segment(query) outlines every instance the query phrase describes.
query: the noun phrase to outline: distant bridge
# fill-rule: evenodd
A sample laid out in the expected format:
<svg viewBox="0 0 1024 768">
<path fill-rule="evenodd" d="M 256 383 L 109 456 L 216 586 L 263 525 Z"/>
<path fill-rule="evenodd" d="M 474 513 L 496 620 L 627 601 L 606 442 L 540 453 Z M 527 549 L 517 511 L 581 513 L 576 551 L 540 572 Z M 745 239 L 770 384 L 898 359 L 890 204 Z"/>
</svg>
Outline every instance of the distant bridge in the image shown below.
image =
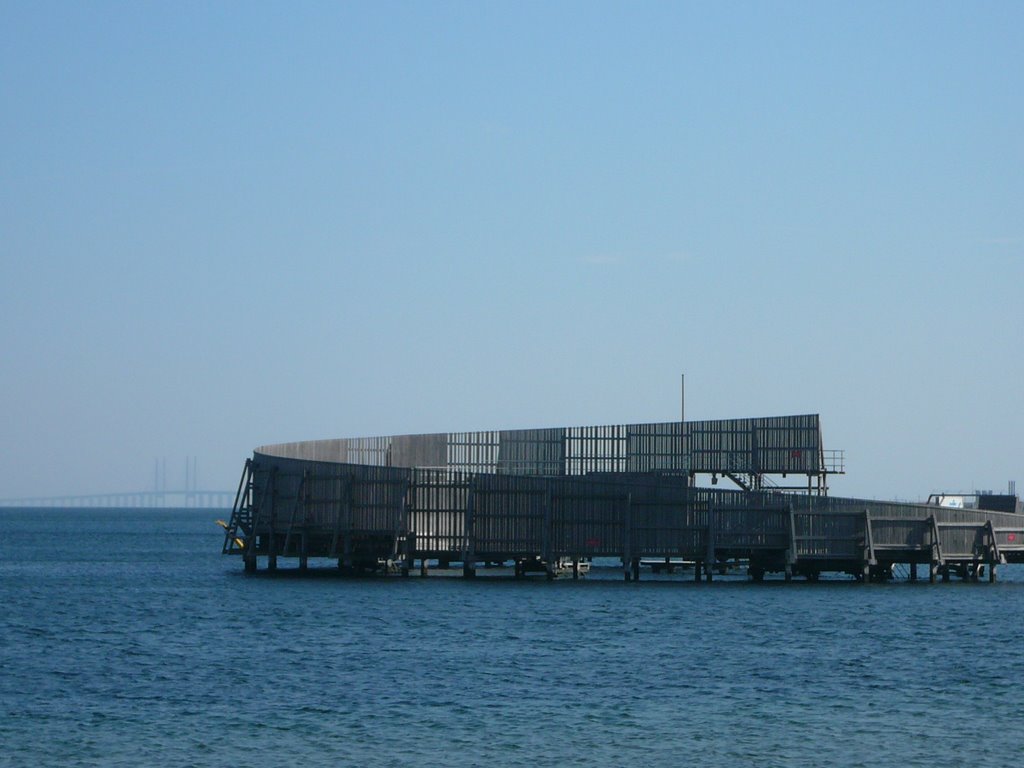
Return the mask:
<svg viewBox="0 0 1024 768">
<path fill-rule="evenodd" d="M 44 496 L 0 499 L 0 507 L 11 507 L 130 508 L 216 508 L 231 509 L 236 495 L 234 491 L 188 489 L 190 490 L 172 490 L 125 492 L 79 495 Z"/>
</svg>

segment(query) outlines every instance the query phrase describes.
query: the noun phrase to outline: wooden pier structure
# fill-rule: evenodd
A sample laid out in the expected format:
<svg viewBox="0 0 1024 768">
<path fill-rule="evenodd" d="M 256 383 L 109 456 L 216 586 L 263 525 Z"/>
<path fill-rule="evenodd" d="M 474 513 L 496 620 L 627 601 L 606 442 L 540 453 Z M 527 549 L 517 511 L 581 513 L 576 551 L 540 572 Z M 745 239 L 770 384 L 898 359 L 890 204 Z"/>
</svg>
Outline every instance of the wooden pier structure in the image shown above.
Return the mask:
<svg viewBox="0 0 1024 768">
<path fill-rule="evenodd" d="M 338 439 L 264 446 L 246 461 L 225 535 L 223 553 L 242 556 L 247 571 L 255 571 L 261 561 L 273 571 L 281 558 L 294 558 L 304 570 L 310 558 L 328 558 L 349 573 L 383 570 L 426 575 L 429 564 L 461 563 L 465 577 L 475 576 L 479 564 L 513 562 L 516 577 L 537 569 L 553 579 L 559 572 L 580 573 L 580 564 L 599 558 L 617 558 L 627 580 L 639 580 L 641 558 L 694 562 L 694 579 L 711 581 L 716 568 L 729 561 L 745 561 L 751 579 L 760 580 L 769 572 L 816 580 L 823 572 L 844 572 L 866 582 L 890 579 L 896 566 L 905 565 L 914 580 L 921 565 L 929 580 L 996 578 L 998 564 L 1024 561 L 1024 515 L 1015 494 L 984 494 L 969 508 L 829 497 L 828 477 L 845 472 L 843 452 L 824 450 L 817 414 L 766 418 Z M 733 488 L 697 487 L 701 475 L 729 481 Z"/>
</svg>

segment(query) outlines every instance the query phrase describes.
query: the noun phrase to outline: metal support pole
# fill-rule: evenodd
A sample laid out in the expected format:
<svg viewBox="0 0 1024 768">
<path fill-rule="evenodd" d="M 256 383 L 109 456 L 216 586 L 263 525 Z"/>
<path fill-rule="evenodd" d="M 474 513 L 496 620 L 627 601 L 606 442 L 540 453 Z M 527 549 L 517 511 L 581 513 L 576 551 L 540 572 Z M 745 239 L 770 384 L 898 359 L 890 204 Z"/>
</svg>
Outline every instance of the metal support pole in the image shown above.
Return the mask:
<svg viewBox="0 0 1024 768">
<path fill-rule="evenodd" d="M 685 423 L 685 374 L 681 374 L 681 409 L 680 413 L 681 417 L 681 423 Z"/>
</svg>

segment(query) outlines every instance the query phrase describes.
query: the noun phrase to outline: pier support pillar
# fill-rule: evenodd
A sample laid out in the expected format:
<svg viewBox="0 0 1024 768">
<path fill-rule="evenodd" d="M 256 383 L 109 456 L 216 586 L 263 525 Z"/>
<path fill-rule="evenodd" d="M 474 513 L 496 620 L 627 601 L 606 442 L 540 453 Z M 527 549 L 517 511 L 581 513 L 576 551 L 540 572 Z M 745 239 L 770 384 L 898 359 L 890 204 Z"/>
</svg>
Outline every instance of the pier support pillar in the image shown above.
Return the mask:
<svg viewBox="0 0 1024 768">
<path fill-rule="evenodd" d="M 992 562 L 989 566 L 989 583 L 993 583 L 996 581 L 997 577 L 996 563 Z"/>
<path fill-rule="evenodd" d="M 420 576 L 425 578 L 428 574 L 427 557 L 421 557 L 420 562 Z"/>
<path fill-rule="evenodd" d="M 913 562 L 909 564 L 909 581 L 917 581 L 918 576 L 917 573 L 917 562 Z"/>
<path fill-rule="evenodd" d="M 576 557 L 572 561 L 572 571 L 574 580 L 578 580 L 579 576 L 579 561 Z"/>
<path fill-rule="evenodd" d="M 929 564 L 929 583 L 935 584 L 938 571 L 938 564 L 934 561 Z"/>
<path fill-rule="evenodd" d="M 943 582 L 950 582 L 950 569 L 948 565 L 940 567 L 941 578 Z"/>
<path fill-rule="evenodd" d="M 273 554 L 268 556 L 268 560 L 267 567 L 268 571 L 276 571 L 277 567 L 277 556 Z"/>
<path fill-rule="evenodd" d="M 476 575 L 476 570 L 472 562 L 467 562 L 463 564 L 463 576 L 466 578 L 474 578 Z"/>
<path fill-rule="evenodd" d="M 788 582 L 792 581 L 793 573 L 792 565 L 788 564 L 785 566 L 784 579 L 787 583 Z"/>
<path fill-rule="evenodd" d="M 256 557 L 254 556 L 252 557 L 245 557 L 244 562 L 244 569 L 246 573 L 255 573 L 257 569 L 257 564 Z"/>
<path fill-rule="evenodd" d="M 631 566 L 632 576 L 634 581 L 640 581 L 640 558 L 633 558 L 631 562 Z"/>
<path fill-rule="evenodd" d="M 303 572 L 308 571 L 308 557 L 305 555 L 301 555 L 299 561 L 299 570 Z"/>
<path fill-rule="evenodd" d="M 694 566 L 694 579 L 695 583 L 701 583 L 702 570 L 703 566 L 703 561 L 699 560 L 696 560 Z"/>
</svg>

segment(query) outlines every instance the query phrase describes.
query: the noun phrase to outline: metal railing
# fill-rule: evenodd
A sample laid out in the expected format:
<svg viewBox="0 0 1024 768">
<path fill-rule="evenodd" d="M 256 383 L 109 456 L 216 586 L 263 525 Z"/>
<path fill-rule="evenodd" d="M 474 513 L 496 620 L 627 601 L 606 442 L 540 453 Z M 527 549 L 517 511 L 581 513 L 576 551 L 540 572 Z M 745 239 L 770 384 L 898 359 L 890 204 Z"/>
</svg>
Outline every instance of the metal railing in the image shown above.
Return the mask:
<svg viewBox="0 0 1024 768">
<path fill-rule="evenodd" d="M 842 449 L 822 449 L 822 467 L 824 472 L 832 474 L 845 474 L 845 451 Z"/>
</svg>

